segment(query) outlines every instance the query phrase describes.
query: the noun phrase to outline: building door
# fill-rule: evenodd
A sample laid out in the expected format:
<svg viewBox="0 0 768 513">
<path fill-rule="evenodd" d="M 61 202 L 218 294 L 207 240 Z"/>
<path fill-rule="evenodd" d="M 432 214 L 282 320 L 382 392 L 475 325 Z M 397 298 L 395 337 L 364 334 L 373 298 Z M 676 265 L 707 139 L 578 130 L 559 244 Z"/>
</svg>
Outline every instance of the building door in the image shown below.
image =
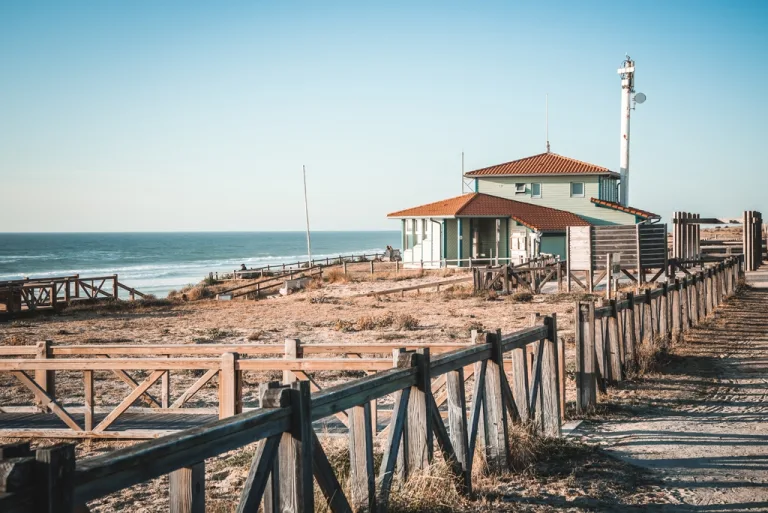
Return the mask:
<svg viewBox="0 0 768 513">
<path fill-rule="evenodd" d="M 510 263 L 516 265 L 525 261 L 528 257 L 528 243 L 527 230 L 524 228 L 510 228 Z"/>
</svg>

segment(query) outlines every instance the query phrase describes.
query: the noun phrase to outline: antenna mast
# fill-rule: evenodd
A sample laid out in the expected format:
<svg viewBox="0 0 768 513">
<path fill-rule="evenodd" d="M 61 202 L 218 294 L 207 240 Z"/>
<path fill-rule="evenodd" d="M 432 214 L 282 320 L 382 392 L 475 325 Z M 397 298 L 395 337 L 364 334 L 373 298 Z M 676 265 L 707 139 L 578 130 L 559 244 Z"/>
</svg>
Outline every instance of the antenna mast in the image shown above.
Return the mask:
<svg viewBox="0 0 768 513">
<path fill-rule="evenodd" d="M 548 134 L 548 92 L 545 96 L 545 116 L 546 124 L 545 122 L 546 128 L 546 149 L 547 153 L 550 153 L 550 144 Z"/>
<path fill-rule="evenodd" d="M 311 265 L 312 256 L 311 251 L 311 245 L 310 230 L 308 208 L 307 194 L 306 175 L 306 166 L 302 166 L 303 170 L 304 194 L 305 211 L 306 221 L 306 233 L 307 241 L 308 259 Z"/>
<path fill-rule="evenodd" d="M 630 131 L 630 119 L 631 107 L 630 102 L 631 94 L 634 93 L 634 80 L 635 64 L 633 60 L 627 55 L 622 64 L 622 67 L 617 71 L 621 78 L 621 128 L 620 151 L 620 174 L 621 196 L 621 204 L 627 207 L 629 196 L 629 153 Z"/>
<path fill-rule="evenodd" d="M 462 186 L 461 190 L 462 194 L 476 192 L 475 181 L 472 177 L 469 178 L 465 177 L 465 154 L 462 150 L 461 157 Z"/>
</svg>

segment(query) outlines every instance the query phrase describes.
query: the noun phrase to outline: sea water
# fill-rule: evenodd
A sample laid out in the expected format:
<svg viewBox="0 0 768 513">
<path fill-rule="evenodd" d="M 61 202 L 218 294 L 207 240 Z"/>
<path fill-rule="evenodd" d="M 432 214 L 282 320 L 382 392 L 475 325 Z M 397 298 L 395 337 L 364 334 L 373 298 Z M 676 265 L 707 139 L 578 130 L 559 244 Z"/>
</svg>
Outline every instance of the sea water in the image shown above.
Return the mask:
<svg viewBox="0 0 768 513">
<path fill-rule="evenodd" d="M 181 232 L 177 233 L 0 233 L 0 280 L 20 279 L 24 277 L 40 278 L 78 274 L 84 277 L 90 276 L 118 274 L 120 282 L 143 292 L 163 297 L 171 290 L 199 282 L 211 272 L 230 272 L 244 264 L 250 268 L 269 264 L 290 263 L 307 259 L 307 241 L 305 232 L 218 232 L 202 233 Z M 319 259 L 343 255 L 382 252 L 388 245 L 399 247 L 400 233 L 396 231 L 370 231 L 366 232 L 312 232 L 311 237 L 312 258 Z"/>
</svg>

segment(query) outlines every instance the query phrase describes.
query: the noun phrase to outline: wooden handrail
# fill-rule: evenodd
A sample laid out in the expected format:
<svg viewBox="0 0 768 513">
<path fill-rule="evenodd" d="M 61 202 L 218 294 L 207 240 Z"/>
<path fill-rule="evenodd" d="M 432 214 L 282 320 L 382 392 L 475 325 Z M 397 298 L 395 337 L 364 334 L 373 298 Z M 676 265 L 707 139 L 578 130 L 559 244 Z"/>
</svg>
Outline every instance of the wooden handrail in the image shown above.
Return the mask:
<svg viewBox="0 0 768 513">
<path fill-rule="evenodd" d="M 71 345 L 50 345 L 50 356 L 78 356 L 107 354 L 111 356 L 166 355 L 220 355 L 227 352 L 237 353 L 241 355 L 283 355 L 285 351 L 285 344 L 149 344 L 145 345 L 133 344 L 93 344 Z M 428 348 L 434 352 L 440 353 L 466 347 L 467 343 L 412 343 L 406 341 L 400 342 L 366 343 L 307 343 L 301 345 L 302 354 L 384 354 L 391 355 L 393 350 L 401 348 L 414 349 Z M 32 345 L 27 346 L 0 346 L 0 356 L 20 356 L 37 354 L 37 348 Z"/>
<path fill-rule="evenodd" d="M 338 262 L 338 264 L 329 264 L 332 265 L 339 265 L 345 261 L 354 264 L 354 259 L 350 262 L 347 259 L 362 258 L 378 258 L 384 255 L 383 251 L 382 253 L 378 253 L 357 255 L 343 255 L 331 257 L 314 259 L 305 261 L 300 261 L 289 263 L 285 263 L 269 264 L 265 266 L 243 270 L 234 270 L 232 275 L 236 276 L 240 274 L 250 274 L 262 271 L 281 270 L 286 270 L 292 267 L 296 266 L 297 269 L 301 269 L 304 264 L 310 267 L 323 266 L 322 262 Z"/>
</svg>

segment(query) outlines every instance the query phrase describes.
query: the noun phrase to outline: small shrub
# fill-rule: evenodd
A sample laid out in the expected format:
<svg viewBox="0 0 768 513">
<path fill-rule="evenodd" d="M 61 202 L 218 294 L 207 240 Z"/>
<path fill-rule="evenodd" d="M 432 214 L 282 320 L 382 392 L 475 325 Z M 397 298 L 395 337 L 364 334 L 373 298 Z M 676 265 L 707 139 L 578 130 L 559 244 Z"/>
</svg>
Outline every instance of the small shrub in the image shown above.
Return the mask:
<svg viewBox="0 0 768 513">
<path fill-rule="evenodd" d="M 2 339 L 2 345 L 11 346 L 16 346 L 31 345 L 31 341 L 28 341 L 26 337 L 21 335 L 13 334 Z"/>
<path fill-rule="evenodd" d="M 211 286 L 216 285 L 220 283 L 219 280 L 216 279 L 211 276 L 207 276 L 202 282 L 203 284 L 207 286 Z"/>
<path fill-rule="evenodd" d="M 333 326 L 336 331 L 340 331 L 345 332 L 353 331 L 353 323 L 342 319 L 337 319 Z"/>
<path fill-rule="evenodd" d="M 534 296 L 531 292 L 523 290 L 516 292 L 510 296 L 513 301 L 521 303 L 527 303 L 533 300 Z"/>
<path fill-rule="evenodd" d="M 184 292 L 183 296 L 189 301 L 195 301 L 203 299 L 212 298 L 215 294 L 205 285 L 198 285 L 200 286 L 195 286 Z"/>
<path fill-rule="evenodd" d="M 398 329 L 403 330 L 411 330 L 416 329 L 419 325 L 419 320 L 410 314 L 401 314 L 396 317 L 395 322 Z"/>
<path fill-rule="evenodd" d="M 256 341 L 260 340 L 264 333 L 261 330 L 253 332 L 246 338 L 250 341 Z"/>
<path fill-rule="evenodd" d="M 372 316 L 361 316 L 356 320 L 355 326 L 358 331 L 369 330 L 373 330 L 376 326 L 376 319 Z"/>
<path fill-rule="evenodd" d="M 347 283 L 347 278 L 342 269 L 338 268 L 333 268 L 328 271 L 323 273 L 323 280 L 328 283 Z"/>
<path fill-rule="evenodd" d="M 321 295 L 317 295 L 319 296 L 314 296 L 309 299 L 310 304 L 337 304 L 338 300 Z"/>
<path fill-rule="evenodd" d="M 386 328 L 390 327 L 395 324 L 396 320 L 395 315 L 391 312 L 387 312 L 385 315 L 379 316 L 376 320 L 376 324 L 377 328 Z"/>
</svg>

